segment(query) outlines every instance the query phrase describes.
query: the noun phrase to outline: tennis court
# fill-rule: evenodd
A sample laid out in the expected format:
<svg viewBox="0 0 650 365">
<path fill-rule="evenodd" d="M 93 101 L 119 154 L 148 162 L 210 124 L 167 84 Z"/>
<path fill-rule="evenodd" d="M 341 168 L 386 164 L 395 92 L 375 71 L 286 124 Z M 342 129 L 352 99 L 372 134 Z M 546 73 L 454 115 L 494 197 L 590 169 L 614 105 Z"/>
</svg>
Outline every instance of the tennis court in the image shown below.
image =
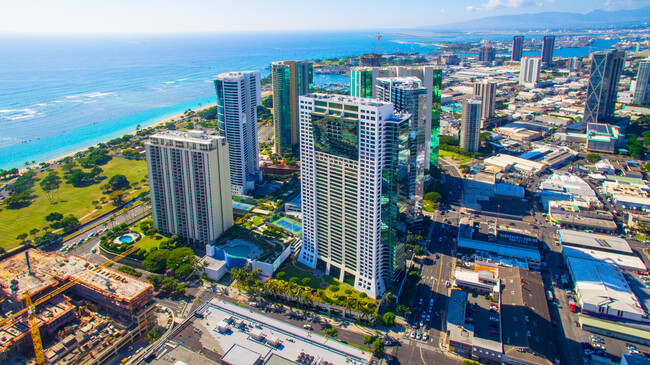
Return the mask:
<svg viewBox="0 0 650 365">
<path fill-rule="evenodd" d="M 294 234 L 301 232 L 302 228 L 301 224 L 295 221 L 289 219 L 285 217 L 284 217 L 279 220 L 272 223 L 278 226 L 291 232 Z"/>
</svg>

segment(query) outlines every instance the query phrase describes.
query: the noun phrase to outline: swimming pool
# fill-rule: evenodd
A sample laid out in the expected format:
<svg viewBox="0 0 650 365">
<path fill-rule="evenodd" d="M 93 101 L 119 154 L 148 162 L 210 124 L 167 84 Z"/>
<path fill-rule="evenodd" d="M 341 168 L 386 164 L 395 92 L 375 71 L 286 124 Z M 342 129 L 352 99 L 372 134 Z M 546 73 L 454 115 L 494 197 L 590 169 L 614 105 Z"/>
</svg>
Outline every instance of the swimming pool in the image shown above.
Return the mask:
<svg viewBox="0 0 650 365">
<path fill-rule="evenodd" d="M 126 235 L 122 235 L 124 236 L 121 236 L 117 239 L 122 243 L 129 243 L 134 241 L 134 238 L 130 236 Z"/>
<path fill-rule="evenodd" d="M 273 222 L 273 224 L 278 226 L 291 232 L 294 234 L 301 232 L 302 228 L 300 223 L 291 220 L 285 217 L 284 217 L 279 220 L 275 222 Z"/>
<path fill-rule="evenodd" d="M 251 248 L 245 245 L 235 245 L 237 246 L 233 246 L 225 247 L 224 250 L 228 255 L 238 257 L 247 258 L 251 252 Z"/>
</svg>

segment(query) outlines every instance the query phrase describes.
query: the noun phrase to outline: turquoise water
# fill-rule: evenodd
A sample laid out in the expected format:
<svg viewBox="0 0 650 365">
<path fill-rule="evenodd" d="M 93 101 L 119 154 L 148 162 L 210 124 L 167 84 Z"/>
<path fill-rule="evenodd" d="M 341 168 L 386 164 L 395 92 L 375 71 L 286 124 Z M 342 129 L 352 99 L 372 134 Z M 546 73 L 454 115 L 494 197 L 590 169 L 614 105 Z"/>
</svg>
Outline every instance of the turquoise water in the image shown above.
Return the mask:
<svg viewBox="0 0 650 365">
<path fill-rule="evenodd" d="M 215 103 L 215 93 L 212 81 L 219 73 L 236 70 L 257 70 L 266 77 L 270 62 L 284 60 L 308 60 L 357 55 L 370 52 L 376 47 L 375 30 L 351 31 L 252 32 L 179 35 L 128 35 L 50 36 L 4 35 L 0 39 L 0 156 L 0 168 L 21 167 L 27 161 L 40 162 L 62 156 L 135 130 L 138 124 L 144 127 L 189 109 Z M 460 32 L 442 35 L 426 36 L 410 30 L 404 32 L 384 31 L 381 46 L 383 52 L 409 52 L 432 53 L 440 48 L 425 42 L 480 40 L 484 35 L 470 35 Z M 348 77 L 336 75 L 314 75 L 315 86 L 321 86 L 329 82 L 348 83 Z M 587 55 L 587 47 L 558 50 L 553 53 L 558 56 Z M 596 41 L 594 45 L 604 50 L 615 41 Z M 507 39 L 508 35 L 499 35 L 492 39 Z"/>
<path fill-rule="evenodd" d="M 252 250 L 248 247 L 243 245 L 239 245 L 237 246 L 227 247 L 223 249 L 225 250 L 228 255 L 233 256 L 247 258 L 251 251 Z"/>
<path fill-rule="evenodd" d="M 293 222 L 285 217 L 284 217 L 279 220 L 275 222 L 273 222 L 273 224 L 281 227 L 290 231 L 295 234 L 300 232 L 302 229 L 301 224 Z"/>
<path fill-rule="evenodd" d="M 129 243 L 134 241 L 134 238 L 130 236 L 126 235 L 123 235 L 118 238 L 119 241 L 123 243 Z"/>
</svg>

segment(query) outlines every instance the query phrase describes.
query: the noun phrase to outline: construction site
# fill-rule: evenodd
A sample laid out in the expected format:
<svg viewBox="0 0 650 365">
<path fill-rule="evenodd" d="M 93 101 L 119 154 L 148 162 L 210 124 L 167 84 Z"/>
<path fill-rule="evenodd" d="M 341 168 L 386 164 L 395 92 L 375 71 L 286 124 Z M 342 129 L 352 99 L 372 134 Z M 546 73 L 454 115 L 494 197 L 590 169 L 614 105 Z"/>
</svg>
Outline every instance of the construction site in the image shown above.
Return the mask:
<svg viewBox="0 0 650 365">
<path fill-rule="evenodd" d="M 89 364 L 102 363 L 117 355 L 119 349 L 145 336 L 151 326 L 154 309 L 152 284 L 145 281 L 75 255 L 66 256 L 32 249 L 0 261 L 0 312 L 4 319 L 0 321 L 0 363 L 20 357 L 24 352 L 27 358 L 35 347 L 41 350 L 35 351 L 37 363 Z"/>
</svg>

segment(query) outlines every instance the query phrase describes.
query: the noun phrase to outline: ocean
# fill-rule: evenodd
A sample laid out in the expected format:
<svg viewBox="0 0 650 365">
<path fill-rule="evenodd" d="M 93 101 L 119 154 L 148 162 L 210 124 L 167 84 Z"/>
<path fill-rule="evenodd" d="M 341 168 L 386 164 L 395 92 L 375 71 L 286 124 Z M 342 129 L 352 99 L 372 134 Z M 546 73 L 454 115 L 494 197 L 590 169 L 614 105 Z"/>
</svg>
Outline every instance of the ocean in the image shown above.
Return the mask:
<svg viewBox="0 0 650 365">
<path fill-rule="evenodd" d="M 46 161 L 134 131 L 137 125 L 146 126 L 193 108 L 215 103 L 215 93 L 212 81 L 218 73 L 241 70 L 256 70 L 268 76 L 270 62 L 293 59 L 310 60 L 357 55 L 376 51 L 376 30 L 362 31 L 327 31 L 228 33 L 177 35 L 125 35 L 55 36 L 3 35 L 0 39 L 0 49 L 4 50 L 0 62 L 0 168 L 22 167 L 26 161 Z M 382 32 L 381 53 L 408 52 L 431 53 L 440 48 L 424 42 L 480 39 L 480 37 L 461 34 L 415 35 L 411 32 Z M 331 82 L 348 83 L 347 77 L 332 75 L 314 75 L 315 86 Z M 585 56 L 589 49 L 573 48 L 556 50 L 556 55 Z"/>
</svg>

